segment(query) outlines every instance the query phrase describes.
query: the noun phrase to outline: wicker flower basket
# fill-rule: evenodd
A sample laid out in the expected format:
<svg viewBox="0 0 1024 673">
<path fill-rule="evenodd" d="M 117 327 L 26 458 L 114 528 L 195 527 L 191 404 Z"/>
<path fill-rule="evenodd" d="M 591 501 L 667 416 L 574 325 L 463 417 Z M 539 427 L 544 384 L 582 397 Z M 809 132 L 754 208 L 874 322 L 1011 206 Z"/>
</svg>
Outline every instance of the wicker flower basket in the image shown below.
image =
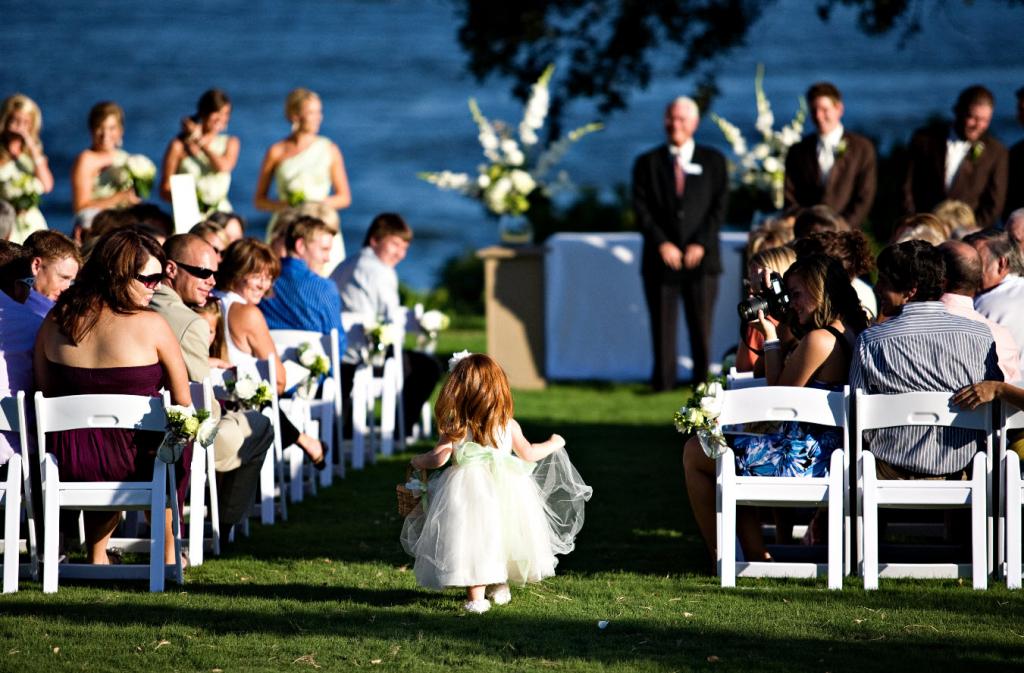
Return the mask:
<svg viewBox="0 0 1024 673">
<path fill-rule="evenodd" d="M 407 517 L 419 504 L 424 492 L 423 490 L 410 490 L 406 485 L 411 479 L 413 475 L 413 469 L 410 464 L 406 470 L 406 477 L 404 482 L 396 486 L 399 516 Z M 421 483 L 425 488 L 427 481 L 427 474 L 426 470 L 420 470 L 418 476 Z"/>
</svg>

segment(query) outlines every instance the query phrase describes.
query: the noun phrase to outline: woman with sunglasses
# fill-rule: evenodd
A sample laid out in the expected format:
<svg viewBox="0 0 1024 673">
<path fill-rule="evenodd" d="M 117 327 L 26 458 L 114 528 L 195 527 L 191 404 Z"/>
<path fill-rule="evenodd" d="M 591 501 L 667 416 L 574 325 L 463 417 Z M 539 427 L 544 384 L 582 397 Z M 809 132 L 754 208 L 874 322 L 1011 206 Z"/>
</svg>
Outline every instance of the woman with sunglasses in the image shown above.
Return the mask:
<svg viewBox="0 0 1024 673">
<path fill-rule="evenodd" d="M 118 230 L 98 240 L 74 285 L 64 291 L 39 330 L 33 355 L 36 386 L 48 397 L 87 394 L 128 394 L 158 397 L 160 387 L 167 387 L 175 404 L 191 405 L 186 368 L 177 340 L 165 320 L 147 307 L 159 283 L 164 279 L 165 255 L 156 240 L 131 228 Z M 163 434 L 119 429 L 82 429 L 48 434 L 46 450 L 56 457 L 62 481 L 151 481 L 156 450 Z M 108 564 L 107 544 L 120 519 L 120 512 L 85 512 L 85 528 L 88 558 L 94 564 Z M 174 563 L 174 541 L 170 531 L 170 510 L 165 515 L 167 525 L 165 555 L 167 563 Z M 186 470 L 179 468 L 178 499 L 182 503 L 188 478 Z M 181 462 L 186 466 L 190 463 L 186 455 Z"/>
<path fill-rule="evenodd" d="M 228 359 L 234 366 L 250 364 L 257 360 L 272 359 L 276 368 L 278 395 L 284 393 L 286 373 L 262 313 L 257 306 L 271 289 L 274 279 L 280 274 L 280 262 L 269 246 L 254 239 L 245 238 L 234 242 L 224 251 L 216 276 Z M 321 442 L 312 436 L 299 432 L 284 414 L 280 414 L 282 446 L 297 444 L 309 457 L 316 469 L 321 470 L 326 467 L 325 453 Z"/>
</svg>

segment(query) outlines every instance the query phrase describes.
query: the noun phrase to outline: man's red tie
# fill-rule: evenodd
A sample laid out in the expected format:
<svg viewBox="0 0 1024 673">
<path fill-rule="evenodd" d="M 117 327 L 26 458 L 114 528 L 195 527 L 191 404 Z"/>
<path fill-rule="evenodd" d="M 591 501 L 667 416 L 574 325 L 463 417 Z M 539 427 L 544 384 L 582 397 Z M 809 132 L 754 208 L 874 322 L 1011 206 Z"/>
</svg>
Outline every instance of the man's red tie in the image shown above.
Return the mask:
<svg viewBox="0 0 1024 673">
<path fill-rule="evenodd" d="M 682 196 L 685 188 L 685 174 L 678 160 L 673 159 L 676 196 Z"/>
</svg>

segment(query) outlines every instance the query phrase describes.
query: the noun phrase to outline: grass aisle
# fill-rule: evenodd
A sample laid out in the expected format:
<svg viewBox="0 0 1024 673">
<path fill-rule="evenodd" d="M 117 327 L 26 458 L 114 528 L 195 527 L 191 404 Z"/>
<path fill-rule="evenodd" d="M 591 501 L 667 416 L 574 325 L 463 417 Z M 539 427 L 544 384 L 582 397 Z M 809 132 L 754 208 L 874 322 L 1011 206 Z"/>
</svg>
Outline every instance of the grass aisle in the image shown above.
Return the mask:
<svg viewBox="0 0 1024 673">
<path fill-rule="evenodd" d="M 557 578 L 513 592 L 513 602 L 480 617 L 461 614 L 461 592 L 432 593 L 418 588 L 397 539 L 401 523 L 395 511 L 394 484 L 403 477 L 406 454 L 350 475 L 319 497 L 290 509 L 291 522 L 269 528 L 254 526 L 252 537 L 230 546 L 225 556 L 189 572 L 186 587 L 148 595 L 142 585 L 64 585 L 56 596 L 42 596 L 38 584 L 23 583 L 21 593 L 0 597 L 0 671 L 146 671 L 377 670 L 708 671 L 1004 671 L 1024 668 L 1024 592 L 1011 593 L 999 585 L 981 593 L 955 582 L 883 582 L 883 590 L 867 594 L 851 579 L 843 592 L 826 592 L 823 582 L 743 580 L 737 590 L 723 591 L 705 574 L 705 554 L 689 512 L 682 483 L 679 438 L 668 421 L 681 396 L 648 394 L 639 386 L 556 386 L 544 392 L 516 393 L 517 415 L 529 437 L 541 439 L 554 430 L 564 435 L 574 462 L 595 491 L 576 551 L 560 564 Z"/>
</svg>

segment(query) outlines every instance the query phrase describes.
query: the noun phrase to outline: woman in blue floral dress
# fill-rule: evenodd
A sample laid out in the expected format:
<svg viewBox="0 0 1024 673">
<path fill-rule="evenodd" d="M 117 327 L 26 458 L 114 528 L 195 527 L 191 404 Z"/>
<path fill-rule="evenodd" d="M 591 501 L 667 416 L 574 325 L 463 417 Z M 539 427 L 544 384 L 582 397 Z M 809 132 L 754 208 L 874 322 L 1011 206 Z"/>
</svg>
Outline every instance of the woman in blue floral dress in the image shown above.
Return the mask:
<svg viewBox="0 0 1024 673">
<path fill-rule="evenodd" d="M 857 334 L 867 326 L 867 318 L 840 262 L 824 255 L 813 255 L 797 260 L 785 274 L 784 283 L 790 299 L 787 321 L 800 340 L 787 355 L 781 350 L 775 325 L 760 312 L 752 324 L 765 335 L 765 373 L 768 385 L 811 387 L 833 390 L 842 388 L 848 381 L 852 350 Z M 825 476 L 833 450 L 844 445 L 839 429 L 788 421 L 775 431 L 757 435 L 741 435 L 730 439 L 736 454 L 737 473 L 746 476 Z M 706 456 L 698 441 L 691 437 L 683 451 L 688 494 L 697 523 L 712 555 L 716 559 L 715 490 L 715 462 Z M 754 511 L 750 508 L 741 508 L 737 523 L 740 542 L 748 560 L 767 560 L 771 558 L 765 547 Z"/>
</svg>

